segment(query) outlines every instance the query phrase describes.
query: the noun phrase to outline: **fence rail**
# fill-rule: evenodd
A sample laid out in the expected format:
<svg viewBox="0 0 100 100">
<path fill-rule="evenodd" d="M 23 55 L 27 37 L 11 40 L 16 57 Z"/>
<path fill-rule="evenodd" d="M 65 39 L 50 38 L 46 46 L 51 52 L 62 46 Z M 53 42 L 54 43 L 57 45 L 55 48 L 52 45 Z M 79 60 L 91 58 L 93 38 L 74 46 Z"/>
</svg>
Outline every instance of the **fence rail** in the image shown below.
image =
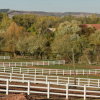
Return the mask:
<svg viewBox="0 0 100 100">
<path fill-rule="evenodd" d="M 42 74 L 53 75 L 73 75 L 74 74 L 74 70 L 68 70 L 62 69 L 64 70 L 60 69 L 48 69 L 34 68 L 27 68 L 13 67 L 2 67 L 1 65 L 0 70 L 0 71 L 5 72 L 13 72 L 11 73 L 15 72 L 16 74 L 16 72 L 23 73 L 38 74 Z M 87 75 L 96 74 L 100 74 L 100 69 L 93 69 L 87 70 L 81 69 L 79 70 L 80 69 L 76 70 L 76 75 Z"/>
<path fill-rule="evenodd" d="M 32 84 L 33 82 L 29 80 L 27 81 L 24 80 L 25 83 L 27 83 L 27 85 L 23 84 L 22 83 L 24 81 L 20 80 L 11 80 L 14 82 L 18 82 L 19 84 L 21 83 L 21 85 L 16 84 L 18 85 L 16 85 L 12 83 L 11 84 L 9 79 L 1 79 L 0 78 L 1 82 L 5 82 L 4 83 L 0 83 L 0 92 L 5 92 L 7 96 L 9 93 L 10 92 L 24 92 L 28 94 L 29 95 L 32 93 L 46 94 L 47 95 L 47 99 L 48 97 L 49 99 L 51 94 L 56 95 L 65 96 L 67 100 L 69 96 L 80 97 L 85 99 L 83 100 L 86 100 L 87 97 L 92 98 L 90 97 L 95 98 L 99 98 L 100 100 L 100 92 L 97 88 L 97 90 L 94 90 L 95 87 L 85 86 L 87 85 L 81 86 L 80 86 L 65 84 L 66 85 L 59 84 L 59 86 L 55 85 L 57 84 L 52 84 L 53 85 L 55 86 L 51 86 L 51 84 L 49 81 L 45 86 L 40 87 L 42 86 L 36 86 L 33 84 Z M 16 86 L 17 88 L 17 89 L 15 88 Z M 22 89 L 25 88 L 25 90 Z M 33 90 L 36 89 L 35 91 Z M 41 84 L 40 82 L 39 84 Z M 19 90 L 18 88 L 19 86 Z"/>
<path fill-rule="evenodd" d="M 32 66 L 37 65 L 37 66 L 41 65 L 45 66 L 43 65 L 58 65 L 65 64 L 65 60 L 58 60 L 54 61 L 41 61 L 27 62 L 0 62 L 0 65 L 3 66 L 10 66 L 8 67 L 13 66 L 13 67 L 20 66 Z"/>
<path fill-rule="evenodd" d="M 10 79 L 11 82 L 13 79 L 24 80 L 22 81 L 26 80 L 30 80 L 35 82 L 33 83 L 38 83 L 38 82 L 47 84 L 49 82 L 53 84 L 57 84 L 56 85 L 60 84 L 64 84 L 68 83 L 70 85 L 74 85 L 74 78 L 73 77 L 69 77 L 55 76 L 43 75 L 39 75 L 33 74 L 35 75 L 31 74 L 24 74 L 12 73 L 8 73 L 0 72 L 0 78 Z M 91 86 L 100 87 L 100 79 L 96 79 L 84 78 L 76 78 L 76 85 L 78 86 L 82 85 L 80 86 L 84 85 Z"/>
<path fill-rule="evenodd" d="M 10 59 L 10 56 L 0 56 L 0 60 L 3 60 Z"/>
</svg>

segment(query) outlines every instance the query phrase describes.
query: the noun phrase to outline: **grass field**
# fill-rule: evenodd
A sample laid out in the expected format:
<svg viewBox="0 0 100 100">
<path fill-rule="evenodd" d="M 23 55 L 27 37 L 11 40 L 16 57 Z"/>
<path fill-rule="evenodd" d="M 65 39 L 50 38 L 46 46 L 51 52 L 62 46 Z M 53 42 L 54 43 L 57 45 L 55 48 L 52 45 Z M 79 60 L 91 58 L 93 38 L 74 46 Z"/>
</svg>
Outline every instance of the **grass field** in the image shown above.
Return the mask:
<svg viewBox="0 0 100 100">
<path fill-rule="evenodd" d="M 25 58 L 27 59 L 21 58 L 13 58 L 13 59 L 1 60 L 0 58 L 0 62 L 13 62 L 11 61 L 16 62 L 26 62 L 39 61 L 54 61 L 52 60 L 46 60 L 42 59 L 44 60 L 38 59 L 33 60 L 35 59 L 29 59 Z"/>
<path fill-rule="evenodd" d="M 30 59 L 26 59 L 18 58 L 20 59 L 15 58 L 14 59 L 2 60 L 0 60 L 0 62 L 32 62 L 34 60 Z"/>
<path fill-rule="evenodd" d="M 44 66 L 34 66 L 36 67 L 43 68 L 56 69 L 60 69 L 73 70 L 74 69 L 72 65 L 48 65 L 50 66 L 46 65 Z M 78 69 L 92 69 L 94 68 L 89 68 L 84 66 L 80 66 L 76 65 L 75 68 Z"/>
</svg>

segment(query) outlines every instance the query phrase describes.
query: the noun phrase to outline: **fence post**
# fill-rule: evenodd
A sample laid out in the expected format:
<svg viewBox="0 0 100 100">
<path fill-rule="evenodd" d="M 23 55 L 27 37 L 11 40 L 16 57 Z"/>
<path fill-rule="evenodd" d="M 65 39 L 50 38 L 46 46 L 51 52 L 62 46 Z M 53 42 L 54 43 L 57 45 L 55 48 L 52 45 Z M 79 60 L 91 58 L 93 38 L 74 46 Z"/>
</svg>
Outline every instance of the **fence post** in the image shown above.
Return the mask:
<svg viewBox="0 0 100 100">
<path fill-rule="evenodd" d="M 46 85 L 48 81 L 48 76 L 46 74 Z"/>
<path fill-rule="evenodd" d="M 22 63 L 21 61 L 21 65 L 22 67 Z"/>
<path fill-rule="evenodd" d="M 33 67 L 33 63 L 32 61 L 32 65 Z"/>
<path fill-rule="evenodd" d="M 38 67 L 38 63 L 37 61 L 37 65 Z"/>
<path fill-rule="evenodd" d="M 88 80 L 88 86 L 90 86 L 90 77 Z"/>
<path fill-rule="evenodd" d="M 12 74 L 13 72 L 13 66 L 12 68 Z"/>
<path fill-rule="evenodd" d="M 49 66 L 49 62 L 48 60 L 48 64 Z"/>
<path fill-rule="evenodd" d="M 3 68 L 4 66 L 4 61 L 3 63 Z"/>
<path fill-rule="evenodd" d="M 56 74 L 57 76 L 57 71 L 58 71 L 56 68 Z"/>
<path fill-rule="evenodd" d="M 44 65 L 44 60 L 43 62 L 43 67 Z"/>
<path fill-rule="evenodd" d="M 50 68 L 49 70 L 49 76 L 50 74 Z"/>
<path fill-rule="evenodd" d="M 4 74 L 5 72 L 6 69 L 5 68 L 7 67 L 4 67 Z"/>
<path fill-rule="evenodd" d="M 60 59 L 59 61 L 59 66 L 60 64 Z"/>
<path fill-rule="evenodd" d="M 98 80 L 98 88 L 99 86 L 99 78 Z"/>
<path fill-rule="evenodd" d="M 68 78 L 68 85 L 69 83 L 69 76 Z"/>
<path fill-rule="evenodd" d="M 84 74 L 84 69 L 83 71 L 83 76 Z"/>
<path fill-rule="evenodd" d="M 16 66 L 16 61 L 15 63 L 15 68 Z"/>
<path fill-rule="evenodd" d="M 95 68 L 95 74 L 97 74 L 97 70 Z"/>
<path fill-rule="evenodd" d="M 48 82 L 47 94 L 47 98 L 50 98 L 50 83 Z"/>
<path fill-rule="evenodd" d="M 10 61 L 9 63 L 9 68 L 10 66 Z"/>
<path fill-rule="evenodd" d="M 57 86 L 59 83 L 59 76 L 57 76 Z"/>
<path fill-rule="evenodd" d="M 71 74 L 71 69 L 70 71 L 70 76 Z"/>
<path fill-rule="evenodd" d="M 5 61 L 5 57 L 4 55 L 4 59 Z"/>
<path fill-rule="evenodd" d="M 64 69 L 63 71 L 63 76 L 64 74 Z"/>
<path fill-rule="evenodd" d="M 78 75 L 78 70 L 76 70 L 76 75 Z"/>
<path fill-rule="evenodd" d="M 68 99 L 68 84 L 66 84 L 66 99 Z"/>
<path fill-rule="evenodd" d="M 80 85 L 80 78 L 78 78 L 78 85 Z"/>
<path fill-rule="evenodd" d="M 42 76 L 43 74 L 43 68 L 42 70 Z"/>
<path fill-rule="evenodd" d="M 10 73 L 10 83 L 12 79 L 12 73 Z"/>
<path fill-rule="evenodd" d="M 23 84 L 24 82 L 24 73 L 22 78 L 23 80 Z"/>
<path fill-rule="evenodd" d="M 36 73 L 36 67 L 35 69 L 35 75 Z"/>
<path fill-rule="evenodd" d="M 28 80 L 28 95 L 30 95 L 30 80 Z"/>
<path fill-rule="evenodd" d="M 21 67 L 20 69 L 20 74 L 21 72 Z"/>
<path fill-rule="evenodd" d="M 9 79 L 7 79 L 6 82 L 6 95 L 8 95 L 9 89 Z"/>
<path fill-rule="evenodd" d="M 36 75 L 35 73 L 34 78 L 35 84 L 36 82 Z"/>
<path fill-rule="evenodd" d="M 86 85 L 84 85 L 84 100 L 86 100 Z"/>
</svg>

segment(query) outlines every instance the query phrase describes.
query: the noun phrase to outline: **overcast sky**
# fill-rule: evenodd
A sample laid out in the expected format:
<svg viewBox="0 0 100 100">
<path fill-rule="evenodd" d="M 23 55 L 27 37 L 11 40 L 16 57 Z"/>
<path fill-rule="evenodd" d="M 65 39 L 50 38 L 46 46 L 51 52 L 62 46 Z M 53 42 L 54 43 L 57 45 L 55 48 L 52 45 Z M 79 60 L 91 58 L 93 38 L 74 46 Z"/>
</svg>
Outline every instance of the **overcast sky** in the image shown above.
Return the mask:
<svg viewBox="0 0 100 100">
<path fill-rule="evenodd" d="M 31 11 L 38 11 L 53 12 L 89 12 L 96 13 L 100 13 L 100 0 L 0 0 L 0 9 L 7 9 L 16 10 Z"/>
</svg>

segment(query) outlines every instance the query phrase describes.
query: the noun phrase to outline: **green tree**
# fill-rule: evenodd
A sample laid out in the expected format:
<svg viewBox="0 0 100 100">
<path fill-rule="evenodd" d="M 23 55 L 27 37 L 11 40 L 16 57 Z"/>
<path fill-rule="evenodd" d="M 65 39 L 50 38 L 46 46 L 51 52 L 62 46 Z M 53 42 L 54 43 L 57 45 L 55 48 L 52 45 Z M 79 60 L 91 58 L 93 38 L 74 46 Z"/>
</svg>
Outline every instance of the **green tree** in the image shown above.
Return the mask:
<svg viewBox="0 0 100 100">
<path fill-rule="evenodd" d="M 11 17 L 10 19 L 6 13 L 3 13 L 3 18 L 0 25 L 0 32 L 6 32 L 9 27 L 10 26 L 12 22 L 12 18 Z"/>
<path fill-rule="evenodd" d="M 20 53 L 24 58 L 24 54 L 28 52 L 28 48 L 30 48 L 28 46 L 29 42 L 28 41 L 28 37 L 26 36 L 22 37 L 20 37 L 16 43 L 16 50 L 20 52 Z"/>
</svg>

